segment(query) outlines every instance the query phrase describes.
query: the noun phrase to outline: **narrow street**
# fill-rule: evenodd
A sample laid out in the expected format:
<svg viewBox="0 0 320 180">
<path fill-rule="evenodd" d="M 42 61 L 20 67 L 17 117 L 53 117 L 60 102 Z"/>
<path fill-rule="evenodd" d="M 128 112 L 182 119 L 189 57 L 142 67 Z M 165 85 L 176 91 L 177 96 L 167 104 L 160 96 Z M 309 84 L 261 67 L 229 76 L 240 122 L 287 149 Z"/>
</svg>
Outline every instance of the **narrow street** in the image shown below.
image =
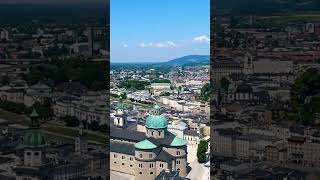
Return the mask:
<svg viewBox="0 0 320 180">
<path fill-rule="evenodd" d="M 189 165 L 191 168 L 191 170 L 187 176 L 187 178 L 189 178 L 192 180 L 210 180 L 210 169 L 209 167 L 205 167 L 204 164 L 198 162 L 197 157 L 197 147 L 189 146 L 188 147 L 188 159 Z"/>
</svg>

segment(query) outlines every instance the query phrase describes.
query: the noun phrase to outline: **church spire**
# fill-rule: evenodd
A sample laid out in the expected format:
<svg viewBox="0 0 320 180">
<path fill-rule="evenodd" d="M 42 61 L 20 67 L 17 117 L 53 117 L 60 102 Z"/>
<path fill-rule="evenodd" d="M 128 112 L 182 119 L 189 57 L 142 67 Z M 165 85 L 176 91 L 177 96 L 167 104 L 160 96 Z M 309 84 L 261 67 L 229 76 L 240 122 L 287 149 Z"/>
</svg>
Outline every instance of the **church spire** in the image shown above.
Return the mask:
<svg viewBox="0 0 320 180">
<path fill-rule="evenodd" d="M 40 127 L 39 119 L 39 115 L 34 107 L 33 110 L 31 114 L 30 115 L 31 123 L 31 127 Z"/>
</svg>

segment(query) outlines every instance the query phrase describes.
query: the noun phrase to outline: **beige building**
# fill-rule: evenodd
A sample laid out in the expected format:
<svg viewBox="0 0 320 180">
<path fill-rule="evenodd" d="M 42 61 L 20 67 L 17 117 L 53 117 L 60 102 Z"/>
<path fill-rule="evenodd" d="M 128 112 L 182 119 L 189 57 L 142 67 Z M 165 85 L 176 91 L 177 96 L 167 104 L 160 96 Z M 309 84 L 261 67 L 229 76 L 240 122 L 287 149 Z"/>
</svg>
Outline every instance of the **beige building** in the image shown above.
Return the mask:
<svg viewBox="0 0 320 180">
<path fill-rule="evenodd" d="M 291 136 L 293 137 L 288 138 L 288 143 L 287 147 L 288 151 L 288 162 L 309 167 L 320 167 L 320 143 L 318 142 L 305 140 L 307 139 L 303 137 Z"/>
<path fill-rule="evenodd" d="M 89 122 L 90 123 L 94 121 L 98 121 L 101 125 L 106 123 L 108 113 L 107 110 L 107 106 L 106 102 L 97 100 L 96 101 L 92 100 L 82 100 L 78 98 L 65 96 L 61 98 L 56 101 L 53 107 L 53 109 L 55 116 L 59 118 L 60 117 L 71 116 L 75 117 L 80 120 Z"/>
<path fill-rule="evenodd" d="M 146 119 L 146 123 L 145 125 L 146 129 L 145 133 L 136 131 L 125 130 L 120 128 L 115 128 L 111 130 L 110 159 L 110 167 L 111 171 L 116 171 L 127 174 L 133 175 L 138 180 L 154 180 L 163 170 L 171 172 L 174 171 L 178 171 L 180 176 L 185 177 L 187 174 L 187 141 L 183 140 L 167 130 L 168 124 L 167 120 L 164 116 L 160 114 L 160 107 L 156 104 L 151 115 Z M 123 107 L 122 105 L 117 107 Z"/>
</svg>

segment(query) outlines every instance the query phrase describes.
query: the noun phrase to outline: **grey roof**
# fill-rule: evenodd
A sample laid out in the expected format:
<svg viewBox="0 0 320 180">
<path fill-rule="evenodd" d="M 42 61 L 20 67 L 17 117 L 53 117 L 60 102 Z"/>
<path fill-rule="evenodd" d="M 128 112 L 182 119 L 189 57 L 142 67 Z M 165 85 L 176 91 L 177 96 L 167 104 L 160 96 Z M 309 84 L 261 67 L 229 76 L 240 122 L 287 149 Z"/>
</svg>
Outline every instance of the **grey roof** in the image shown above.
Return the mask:
<svg viewBox="0 0 320 180">
<path fill-rule="evenodd" d="M 152 138 L 154 137 L 150 137 L 147 139 L 156 145 L 159 146 L 164 146 L 169 147 L 171 143 L 176 136 L 170 132 L 168 131 L 164 132 L 166 133 L 164 138 L 158 139 Z"/>
<path fill-rule="evenodd" d="M 59 84 L 56 88 L 58 91 L 65 92 L 69 94 L 82 94 L 87 92 L 88 90 L 88 88 L 83 85 L 79 82 L 67 82 Z"/>
<path fill-rule="evenodd" d="M 252 87 L 250 86 L 252 85 L 246 84 L 242 84 L 238 86 L 236 92 L 239 93 L 252 93 L 253 91 Z"/>
<path fill-rule="evenodd" d="M 157 180 L 190 180 L 189 178 L 179 177 L 179 173 L 178 171 L 166 172 L 164 170 L 154 179 Z"/>
<path fill-rule="evenodd" d="M 135 131 L 131 131 L 131 130 L 115 128 L 116 127 L 111 127 L 110 130 L 110 138 L 112 139 L 125 140 L 131 142 L 138 142 L 143 140 L 147 138 L 145 134 L 146 133 Z"/>
<path fill-rule="evenodd" d="M 134 144 L 124 143 L 117 142 L 111 141 L 110 144 L 110 150 L 111 152 L 115 152 L 125 154 L 134 155 L 135 153 L 135 151 Z"/>
<path fill-rule="evenodd" d="M 165 151 L 163 150 L 162 149 L 156 158 L 156 160 L 160 161 L 165 162 L 171 163 L 174 158 L 172 158 L 174 157 Z"/>
<path fill-rule="evenodd" d="M 191 136 L 199 136 L 199 135 L 196 131 L 187 129 L 185 129 L 184 132 L 184 134 Z"/>
</svg>

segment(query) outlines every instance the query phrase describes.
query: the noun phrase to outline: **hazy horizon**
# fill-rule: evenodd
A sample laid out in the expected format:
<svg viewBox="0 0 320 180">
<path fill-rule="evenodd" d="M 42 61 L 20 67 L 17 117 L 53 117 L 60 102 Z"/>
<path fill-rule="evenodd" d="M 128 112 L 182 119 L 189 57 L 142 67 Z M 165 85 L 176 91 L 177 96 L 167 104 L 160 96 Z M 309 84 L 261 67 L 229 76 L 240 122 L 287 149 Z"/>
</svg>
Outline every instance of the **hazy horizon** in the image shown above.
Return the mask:
<svg viewBox="0 0 320 180">
<path fill-rule="evenodd" d="M 118 59 L 109 61 L 112 63 L 133 63 L 131 64 L 140 63 L 158 63 L 169 62 L 169 61 L 184 57 L 189 56 L 195 55 L 198 56 L 211 56 L 208 54 L 188 54 L 190 55 L 179 56 L 174 58 L 168 59 L 159 60 L 155 59 L 139 60 L 134 61 L 130 60 L 120 60 Z"/>
</svg>

